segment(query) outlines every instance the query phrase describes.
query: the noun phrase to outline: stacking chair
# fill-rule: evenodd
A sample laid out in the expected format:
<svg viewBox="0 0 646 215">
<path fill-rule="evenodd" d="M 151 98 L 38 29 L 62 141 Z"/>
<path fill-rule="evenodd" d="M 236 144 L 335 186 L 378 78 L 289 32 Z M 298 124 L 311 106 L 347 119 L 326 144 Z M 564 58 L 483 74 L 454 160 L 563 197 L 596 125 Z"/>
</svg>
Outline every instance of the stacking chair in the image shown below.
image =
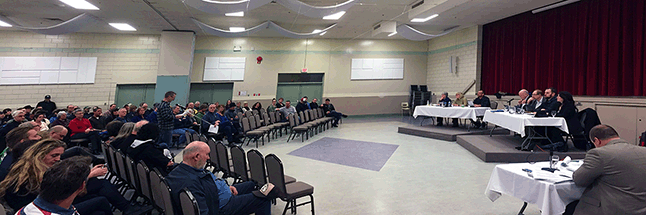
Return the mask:
<svg viewBox="0 0 646 215">
<path fill-rule="evenodd" d="M 199 140 L 203 142 L 207 142 L 208 140 L 208 138 L 204 135 L 199 135 Z"/>
<path fill-rule="evenodd" d="M 107 144 L 103 143 L 101 143 L 101 149 L 105 156 L 104 156 L 106 161 L 106 165 L 109 171 L 108 170 L 108 174 L 105 178 L 112 182 L 114 178 L 115 179 L 118 178 L 114 172 L 115 165 L 112 163 L 112 157 L 108 154 L 110 153 L 108 149 L 109 146 Z"/>
<path fill-rule="evenodd" d="M 409 115 L 410 115 L 410 110 L 411 110 L 408 102 L 403 102 L 401 103 L 402 113 L 402 117 Z"/>
<path fill-rule="evenodd" d="M 200 134 L 196 133 L 192 134 L 191 142 L 194 141 L 199 141 L 200 139 Z"/>
<path fill-rule="evenodd" d="M 235 179 L 235 175 L 234 174 L 231 170 L 231 166 L 229 158 L 229 154 L 228 154 L 226 146 L 222 143 L 217 143 L 216 142 L 215 147 L 217 153 L 218 169 L 222 171 L 223 173 L 222 179 L 223 178 L 227 178 L 231 177 Z"/>
<path fill-rule="evenodd" d="M 260 113 L 256 110 L 251 110 L 251 112 L 252 112 L 254 116 L 258 116 L 259 114 Z"/>
<path fill-rule="evenodd" d="M 273 112 L 273 114 L 275 117 L 275 123 L 279 124 L 281 128 L 280 133 L 281 137 L 282 135 L 282 130 L 285 130 L 285 133 L 289 127 L 289 122 L 282 122 L 282 118 L 283 120 L 281 113 L 277 111 L 278 112 Z"/>
<path fill-rule="evenodd" d="M 277 138 L 276 132 L 279 127 L 279 125 L 274 124 L 274 123 L 266 112 L 265 110 L 265 113 L 262 113 L 264 124 L 265 122 L 265 125 L 269 130 L 268 136 L 274 136 L 274 138 Z"/>
<path fill-rule="evenodd" d="M 192 194 L 187 188 L 183 188 L 179 193 L 179 198 L 180 202 L 181 210 L 184 215 L 199 215 L 200 213 L 198 204 L 196 200 Z"/>
<path fill-rule="evenodd" d="M 161 187 L 160 194 L 164 207 L 164 214 L 167 215 L 174 215 L 173 206 L 171 195 L 171 190 L 169 186 L 165 180 L 163 179 L 162 179 L 158 182 L 160 189 Z"/>
<path fill-rule="evenodd" d="M 306 126 L 301 126 L 297 125 L 297 122 L 298 120 L 295 114 L 291 114 L 287 117 L 290 119 L 288 119 L 290 124 L 291 130 L 290 136 L 288 137 L 287 141 L 288 143 L 291 138 L 292 140 L 297 136 L 295 135 L 300 134 L 303 142 L 304 136 L 308 136 L 307 135 L 309 128 Z"/>
<path fill-rule="evenodd" d="M 241 146 L 235 146 L 230 148 L 231 157 L 232 159 L 233 169 L 233 173 L 237 179 L 241 182 L 248 181 L 249 179 L 248 174 L 247 161 L 245 153 Z"/>
<path fill-rule="evenodd" d="M 210 149 L 210 155 L 209 153 L 210 158 L 207 164 L 213 167 L 214 168 L 212 172 L 215 173 L 220 171 L 216 147 L 216 142 L 212 140 L 209 140 L 206 142 Z"/>
<path fill-rule="evenodd" d="M 116 151 L 114 155 L 115 155 L 114 159 L 115 158 L 119 174 L 119 177 L 123 180 L 125 184 L 124 188 L 128 189 L 127 188 L 133 186 L 130 184 L 130 180 L 128 178 L 128 174 L 125 165 L 125 159 L 123 155 L 120 151 Z"/>
<path fill-rule="evenodd" d="M 275 154 L 270 154 L 265 157 L 268 176 L 270 183 L 274 184 L 274 189 L 278 189 L 278 197 L 287 203 L 283 212 L 283 215 L 285 214 L 288 208 L 291 209 L 292 214 L 296 212 L 296 208 L 303 205 L 310 204 L 312 213 L 313 214 L 315 213 L 314 208 L 314 199 L 313 197 L 314 187 L 306 183 L 299 181 L 287 184 L 284 179 L 284 169 L 283 165 L 281 161 Z M 296 200 L 302 197 L 307 197 L 305 196 L 310 196 L 310 201 L 298 204 L 297 204 Z"/>
<path fill-rule="evenodd" d="M 247 152 L 247 156 L 249 165 L 250 180 L 254 182 L 259 186 L 261 186 L 267 183 L 267 178 L 265 162 L 263 155 L 259 151 L 252 149 Z M 286 175 L 284 177 L 285 183 L 291 183 L 296 182 L 296 179 L 290 176 Z"/>
<path fill-rule="evenodd" d="M 259 130 L 264 132 L 264 134 L 269 134 L 271 130 L 269 127 L 261 125 L 264 123 L 264 120 L 261 119 L 259 115 L 256 115 L 254 116 L 256 124 L 256 129 L 254 130 Z M 268 137 L 268 143 L 270 140 L 269 135 L 267 135 Z M 263 146 L 264 144 L 264 135 L 263 137 Z"/>
<path fill-rule="evenodd" d="M 144 198 L 149 202 L 152 204 L 152 194 L 150 186 L 149 174 L 149 170 L 148 168 L 143 161 L 141 161 L 137 164 L 136 168 L 136 172 L 140 183 L 140 188 Z"/>
<path fill-rule="evenodd" d="M 189 133 L 191 132 L 185 131 L 186 141 L 186 145 L 190 144 L 192 142 L 196 140 L 193 140 L 193 136 Z"/>
<path fill-rule="evenodd" d="M 135 172 L 136 166 L 134 162 L 128 155 L 124 155 L 125 161 L 125 165 L 128 175 L 129 180 L 128 182 L 135 191 L 135 196 L 134 194 L 130 201 L 134 202 L 137 198 L 138 197 L 143 196 L 142 193 L 143 195 L 141 188 L 138 178 L 135 174 Z"/>
<path fill-rule="evenodd" d="M 299 119 L 297 119 L 297 123 L 301 126 L 307 127 L 307 136 L 309 139 L 313 125 L 312 124 L 308 124 L 307 121 L 306 114 L 305 116 L 304 112 L 298 112 Z"/>
<path fill-rule="evenodd" d="M 153 207 L 154 205 L 155 209 L 161 213 L 168 214 L 173 214 L 172 208 L 170 212 L 166 212 L 166 206 L 165 206 L 162 194 L 162 187 L 160 182 L 164 179 L 163 178 L 158 172 L 154 170 L 150 170 L 149 172 L 150 188 L 151 188 Z"/>
<path fill-rule="evenodd" d="M 258 148 L 258 139 L 262 137 L 263 137 L 264 133 L 263 131 L 255 130 L 252 129 L 255 128 L 255 119 L 252 118 L 254 117 L 248 118 L 245 117 L 241 119 L 242 123 L 243 132 L 248 139 L 247 142 L 247 146 L 253 140 L 254 140 L 256 144 L 256 148 Z M 251 125 L 253 124 L 254 126 Z"/>
</svg>

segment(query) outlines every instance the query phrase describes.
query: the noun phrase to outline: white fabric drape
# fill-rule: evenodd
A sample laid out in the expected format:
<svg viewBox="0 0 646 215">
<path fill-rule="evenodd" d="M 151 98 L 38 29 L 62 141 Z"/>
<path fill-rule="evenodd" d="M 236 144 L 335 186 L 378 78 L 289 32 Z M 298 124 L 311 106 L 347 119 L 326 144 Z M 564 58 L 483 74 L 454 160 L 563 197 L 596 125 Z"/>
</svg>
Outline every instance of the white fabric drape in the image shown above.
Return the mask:
<svg viewBox="0 0 646 215">
<path fill-rule="evenodd" d="M 197 20 L 193 19 L 193 20 L 205 33 L 216 36 L 223 37 L 237 37 L 248 36 L 257 32 L 264 29 L 271 29 L 277 32 L 286 37 L 298 39 L 312 38 L 313 37 L 318 36 L 322 33 L 336 26 L 336 24 L 331 25 L 320 32 L 316 33 L 299 33 L 290 31 L 282 27 L 271 21 L 266 21 L 261 24 L 251 28 L 245 30 L 240 32 L 231 32 L 227 30 L 219 29 L 208 25 Z"/>
</svg>

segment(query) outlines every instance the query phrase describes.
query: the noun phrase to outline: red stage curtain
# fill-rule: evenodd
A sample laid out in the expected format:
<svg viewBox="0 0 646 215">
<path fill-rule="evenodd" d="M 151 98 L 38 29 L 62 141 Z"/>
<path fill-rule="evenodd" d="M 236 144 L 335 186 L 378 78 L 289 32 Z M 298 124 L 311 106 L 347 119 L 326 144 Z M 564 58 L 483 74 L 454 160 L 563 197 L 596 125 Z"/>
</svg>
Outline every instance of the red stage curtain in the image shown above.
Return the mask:
<svg viewBox="0 0 646 215">
<path fill-rule="evenodd" d="M 568 91 L 575 95 L 604 96 L 646 96 L 646 16 L 646 0 L 586 0 L 536 14 L 528 12 L 488 24 L 483 27 L 482 70 L 482 87 L 488 95 L 499 91 L 515 93 L 524 88 L 529 90 L 555 87 L 560 91 Z"/>
</svg>

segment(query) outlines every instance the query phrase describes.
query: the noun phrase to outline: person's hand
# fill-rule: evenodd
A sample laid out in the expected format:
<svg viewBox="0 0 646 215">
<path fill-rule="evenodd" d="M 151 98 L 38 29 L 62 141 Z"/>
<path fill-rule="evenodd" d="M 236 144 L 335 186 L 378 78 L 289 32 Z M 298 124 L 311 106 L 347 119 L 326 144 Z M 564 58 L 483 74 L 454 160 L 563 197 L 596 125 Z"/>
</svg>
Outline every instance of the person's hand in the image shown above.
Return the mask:
<svg viewBox="0 0 646 215">
<path fill-rule="evenodd" d="M 92 130 L 89 128 L 85 130 L 85 133 L 88 133 Z"/>
<path fill-rule="evenodd" d="M 234 196 L 238 194 L 237 190 L 234 186 L 230 186 L 230 189 L 233 196 L 234 194 Z"/>
<path fill-rule="evenodd" d="M 532 97 L 526 102 L 530 102 L 534 101 L 534 98 Z"/>
<path fill-rule="evenodd" d="M 193 122 L 193 125 L 198 125 L 198 123 L 197 122 Z"/>
<path fill-rule="evenodd" d="M 214 123 L 215 126 L 219 126 L 220 122 L 219 120 Z"/>
<path fill-rule="evenodd" d="M 331 111 L 327 111 L 326 114 L 329 114 L 330 112 Z"/>
<path fill-rule="evenodd" d="M 180 119 L 184 116 L 181 115 L 176 115 L 175 118 Z"/>
<path fill-rule="evenodd" d="M 103 164 L 101 164 L 94 166 L 91 170 L 90 175 L 89 173 L 88 178 L 92 178 L 102 176 L 106 174 L 107 174 L 108 171 Z"/>
<path fill-rule="evenodd" d="M 279 111 L 281 109 L 277 108 L 276 107 L 276 111 Z"/>
<path fill-rule="evenodd" d="M 478 104 L 473 105 L 476 107 L 482 107 L 482 105 Z"/>
<path fill-rule="evenodd" d="M 452 104 L 452 106 L 461 106 L 457 104 L 456 104 Z"/>
<path fill-rule="evenodd" d="M 171 166 L 175 164 L 174 163 L 173 161 L 169 161 L 167 165 L 167 166 Z"/>
</svg>

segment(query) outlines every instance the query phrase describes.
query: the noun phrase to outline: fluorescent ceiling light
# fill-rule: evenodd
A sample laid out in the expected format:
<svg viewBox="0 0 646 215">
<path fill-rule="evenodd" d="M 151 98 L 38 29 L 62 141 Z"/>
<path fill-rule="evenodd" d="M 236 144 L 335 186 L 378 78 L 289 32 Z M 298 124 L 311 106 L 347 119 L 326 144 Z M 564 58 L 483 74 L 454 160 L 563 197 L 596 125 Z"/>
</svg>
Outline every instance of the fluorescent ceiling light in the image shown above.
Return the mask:
<svg viewBox="0 0 646 215">
<path fill-rule="evenodd" d="M 341 11 L 337 13 L 336 13 L 326 16 L 323 17 L 324 20 L 337 20 L 341 18 L 346 12 L 345 11 Z"/>
<path fill-rule="evenodd" d="M 243 27 L 230 27 L 229 30 L 231 32 L 240 32 L 245 31 L 245 28 Z"/>
<path fill-rule="evenodd" d="M 397 32 L 393 32 L 389 34 L 388 37 L 390 37 L 397 34 Z"/>
<path fill-rule="evenodd" d="M 130 25 L 126 23 L 110 23 L 108 24 L 115 28 L 122 31 L 136 31 L 136 29 Z"/>
<path fill-rule="evenodd" d="M 99 8 L 84 0 L 59 0 L 62 2 L 74 8 L 84 10 L 99 10 Z"/>
<path fill-rule="evenodd" d="M 410 21 L 412 22 L 425 22 L 437 17 L 438 16 L 439 16 L 438 14 L 434 14 L 430 16 L 425 18 L 415 18 Z"/>
<path fill-rule="evenodd" d="M 225 16 L 238 17 L 242 17 L 244 16 L 244 12 L 242 11 L 238 12 L 228 13 L 225 13 Z"/>
<path fill-rule="evenodd" d="M 327 31 L 323 32 L 319 35 L 321 36 L 325 35 L 327 32 Z"/>
<path fill-rule="evenodd" d="M 315 34 L 320 33 L 323 31 L 319 29 L 315 29 L 312 33 Z"/>
<path fill-rule="evenodd" d="M 0 27 L 12 27 L 12 25 L 7 23 L 0 20 Z"/>
</svg>

